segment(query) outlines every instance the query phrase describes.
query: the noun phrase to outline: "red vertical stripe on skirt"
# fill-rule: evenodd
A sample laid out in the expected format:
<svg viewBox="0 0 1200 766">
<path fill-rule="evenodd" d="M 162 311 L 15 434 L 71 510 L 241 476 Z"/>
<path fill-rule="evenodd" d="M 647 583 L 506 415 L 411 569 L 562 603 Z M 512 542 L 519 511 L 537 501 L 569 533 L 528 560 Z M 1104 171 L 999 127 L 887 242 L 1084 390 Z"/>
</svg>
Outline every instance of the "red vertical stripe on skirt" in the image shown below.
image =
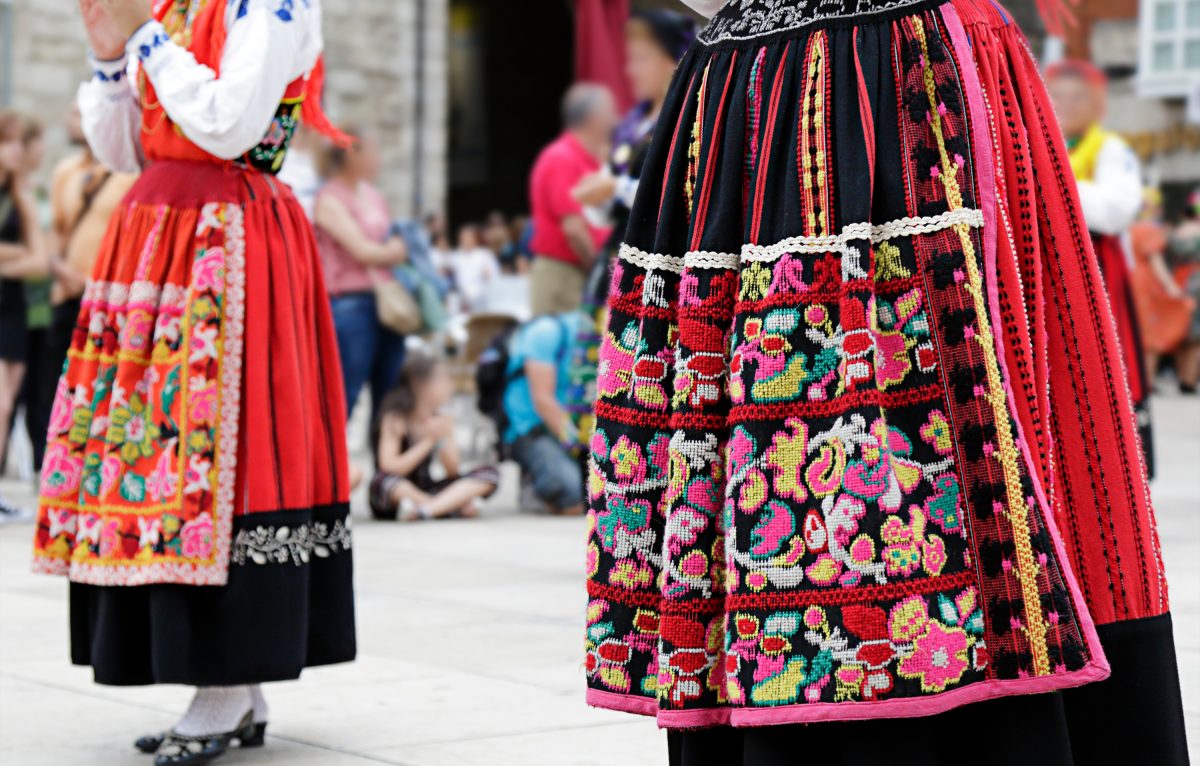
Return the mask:
<svg viewBox="0 0 1200 766">
<path fill-rule="evenodd" d="M 704 232 L 704 225 L 707 219 L 707 211 L 711 201 L 713 184 L 713 176 L 724 130 L 726 106 L 733 74 L 737 63 L 738 52 L 734 51 L 730 59 L 728 70 L 718 105 L 713 134 L 708 142 L 707 153 L 699 202 L 696 206 L 690 249 L 694 251 L 700 249 Z"/>
<path fill-rule="evenodd" d="M 791 49 L 790 41 L 785 47 L 780 64 L 776 69 L 773 81 L 767 120 L 766 131 L 761 149 L 758 153 L 758 160 L 756 170 L 756 188 L 754 196 L 754 212 L 750 240 L 751 244 L 758 244 L 762 220 L 763 200 L 770 163 L 769 160 L 778 119 L 779 103 L 786 70 L 785 65 Z"/>
<path fill-rule="evenodd" d="M 1169 609 L 1160 549 L 1130 395 L 1114 323 L 1090 237 L 1084 225 L 1073 175 L 1066 160 L 1066 151 L 1036 65 L 1019 33 L 993 8 L 969 2 L 954 3 L 965 23 L 991 26 L 1003 47 L 994 60 L 1011 62 L 1011 86 L 995 65 L 986 69 L 983 85 L 989 101 L 997 105 L 1012 97 L 1026 121 L 1024 128 L 1037 139 L 1029 142 L 1032 178 L 1037 180 L 1028 217 L 1038 236 L 1037 252 L 1045 282 L 1024 285 L 1030 321 L 1044 321 L 1044 330 L 1033 328 L 1035 378 L 1045 366 L 1049 405 L 1048 417 L 1053 445 L 1051 496 L 1061 531 L 1095 620 L 1101 624 L 1161 615 Z M 1006 143 L 1006 164 L 1022 162 L 1021 152 Z M 999 287 L 1013 292 L 1012 271 Z M 1017 401 L 1021 410 L 1035 406 L 1028 396 Z M 1025 412 L 1021 422 L 1035 422 L 1035 416 Z"/>
</svg>

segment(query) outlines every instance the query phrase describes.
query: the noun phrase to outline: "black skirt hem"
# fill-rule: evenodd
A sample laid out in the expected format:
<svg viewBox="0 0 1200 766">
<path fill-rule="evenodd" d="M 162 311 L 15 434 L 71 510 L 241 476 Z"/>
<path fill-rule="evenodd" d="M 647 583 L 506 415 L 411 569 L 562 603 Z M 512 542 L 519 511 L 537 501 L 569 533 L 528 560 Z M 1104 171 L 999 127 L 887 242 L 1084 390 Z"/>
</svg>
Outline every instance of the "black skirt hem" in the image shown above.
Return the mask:
<svg viewBox="0 0 1200 766">
<path fill-rule="evenodd" d="M 348 504 L 338 504 L 310 510 L 252 514 L 235 518 L 233 552 L 227 585 L 218 587 L 156 585 L 133 587 L 107 587 L 70 583 L 71 658 L 74 665 L 92 666 L 96 683 L 112 686 L 175 684 L 195 686 L 226 686 L 293 680 L 306 668 L 352 661 L 356 653 L 356 642 Z"/>
<path fill-rule="evenodd" d="M 669 766 L 793 766 L 800 762 L 836 766 L 950 766 L 968 762 L 975 766 L 1125 766 L 1136 763 L 1157 766 L 1188 766 L 1189 759 L 1170 614 L 1097 627 L 1113 673 L 1107 680 L 1064 692 L 1003 698 L 975 704 L 925 718 L 837 722 L 743 729 L 723 728 L 668 731 Z"/>
</svg>

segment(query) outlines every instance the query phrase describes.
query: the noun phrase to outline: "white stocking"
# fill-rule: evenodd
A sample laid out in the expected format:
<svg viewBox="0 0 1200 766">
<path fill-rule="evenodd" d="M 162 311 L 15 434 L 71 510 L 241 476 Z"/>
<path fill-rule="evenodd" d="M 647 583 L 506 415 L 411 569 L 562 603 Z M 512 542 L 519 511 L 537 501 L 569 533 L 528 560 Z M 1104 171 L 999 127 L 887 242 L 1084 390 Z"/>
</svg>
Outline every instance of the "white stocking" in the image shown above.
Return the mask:
<svg viewBox="0 0 1200 766">
<path fill-rule="evenodd" d="M 253 706 L 252 687 L 246 686 L 212 687 L 197 688 L 196 693 L 186 713 L 173 729 L 175 733 L 185 736 L 198 737 L 220 734 L 234 731 Z"/>
<path fill-rule="evenodd" d="M 256 724 L 267 722 L 269 710 L 268 705 L 263 694 L 261 685 L 257 684 L 248 687 L 252 700 L 254 714 L 253 719 Z"/>
</svg>

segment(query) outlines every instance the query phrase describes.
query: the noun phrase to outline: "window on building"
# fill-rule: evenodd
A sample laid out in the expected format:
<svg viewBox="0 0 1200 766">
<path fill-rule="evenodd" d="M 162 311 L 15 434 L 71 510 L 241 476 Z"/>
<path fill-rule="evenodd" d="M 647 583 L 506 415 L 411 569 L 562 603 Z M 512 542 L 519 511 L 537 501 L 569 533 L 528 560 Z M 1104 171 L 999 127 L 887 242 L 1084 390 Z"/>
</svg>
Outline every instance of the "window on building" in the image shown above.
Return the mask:
<svg viewBox="0 0 1200 766">
<path fill-rule="evenodd" d="M 1144 95 L 1184 97 L 1200 77 L 1200 0 L 1148 0 L 1140 4 L 1141 44 L 1139 74 L 1139 85 Z"/>
</svg>

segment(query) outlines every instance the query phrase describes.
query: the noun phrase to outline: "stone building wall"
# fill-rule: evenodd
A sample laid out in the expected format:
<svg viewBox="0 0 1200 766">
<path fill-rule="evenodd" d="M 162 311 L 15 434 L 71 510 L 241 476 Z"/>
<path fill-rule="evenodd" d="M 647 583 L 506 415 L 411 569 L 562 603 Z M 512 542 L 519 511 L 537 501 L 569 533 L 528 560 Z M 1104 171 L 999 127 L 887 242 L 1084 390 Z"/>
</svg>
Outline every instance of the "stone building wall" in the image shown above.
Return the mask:
<svg viewBox="0 0 1200 766">
<path fill-rule="evenodd" d="M 385 166 L 381 184 L 399 216 L 442 207 L 446 193 L 446 48 L 447 0 L 332 0 L 325 3 L 325 32 L 327 51 L 326 107 L 335 121 L 358 124 L 378 132 L 383 142 Z M 38 116 L 48 125 L 49 165 L 64 153 L 66 138 L 61 126 L 79 83 L 90 74 L 86 61 L 86 43 L 75 0 L 0 0 L 11 5 L 11 106 Z M 417 66 L 419 2 L 424 4 L 424 67 Z M 417 125 L 418 72 L 423 69 L 425 115 Z"/>
</svg>

